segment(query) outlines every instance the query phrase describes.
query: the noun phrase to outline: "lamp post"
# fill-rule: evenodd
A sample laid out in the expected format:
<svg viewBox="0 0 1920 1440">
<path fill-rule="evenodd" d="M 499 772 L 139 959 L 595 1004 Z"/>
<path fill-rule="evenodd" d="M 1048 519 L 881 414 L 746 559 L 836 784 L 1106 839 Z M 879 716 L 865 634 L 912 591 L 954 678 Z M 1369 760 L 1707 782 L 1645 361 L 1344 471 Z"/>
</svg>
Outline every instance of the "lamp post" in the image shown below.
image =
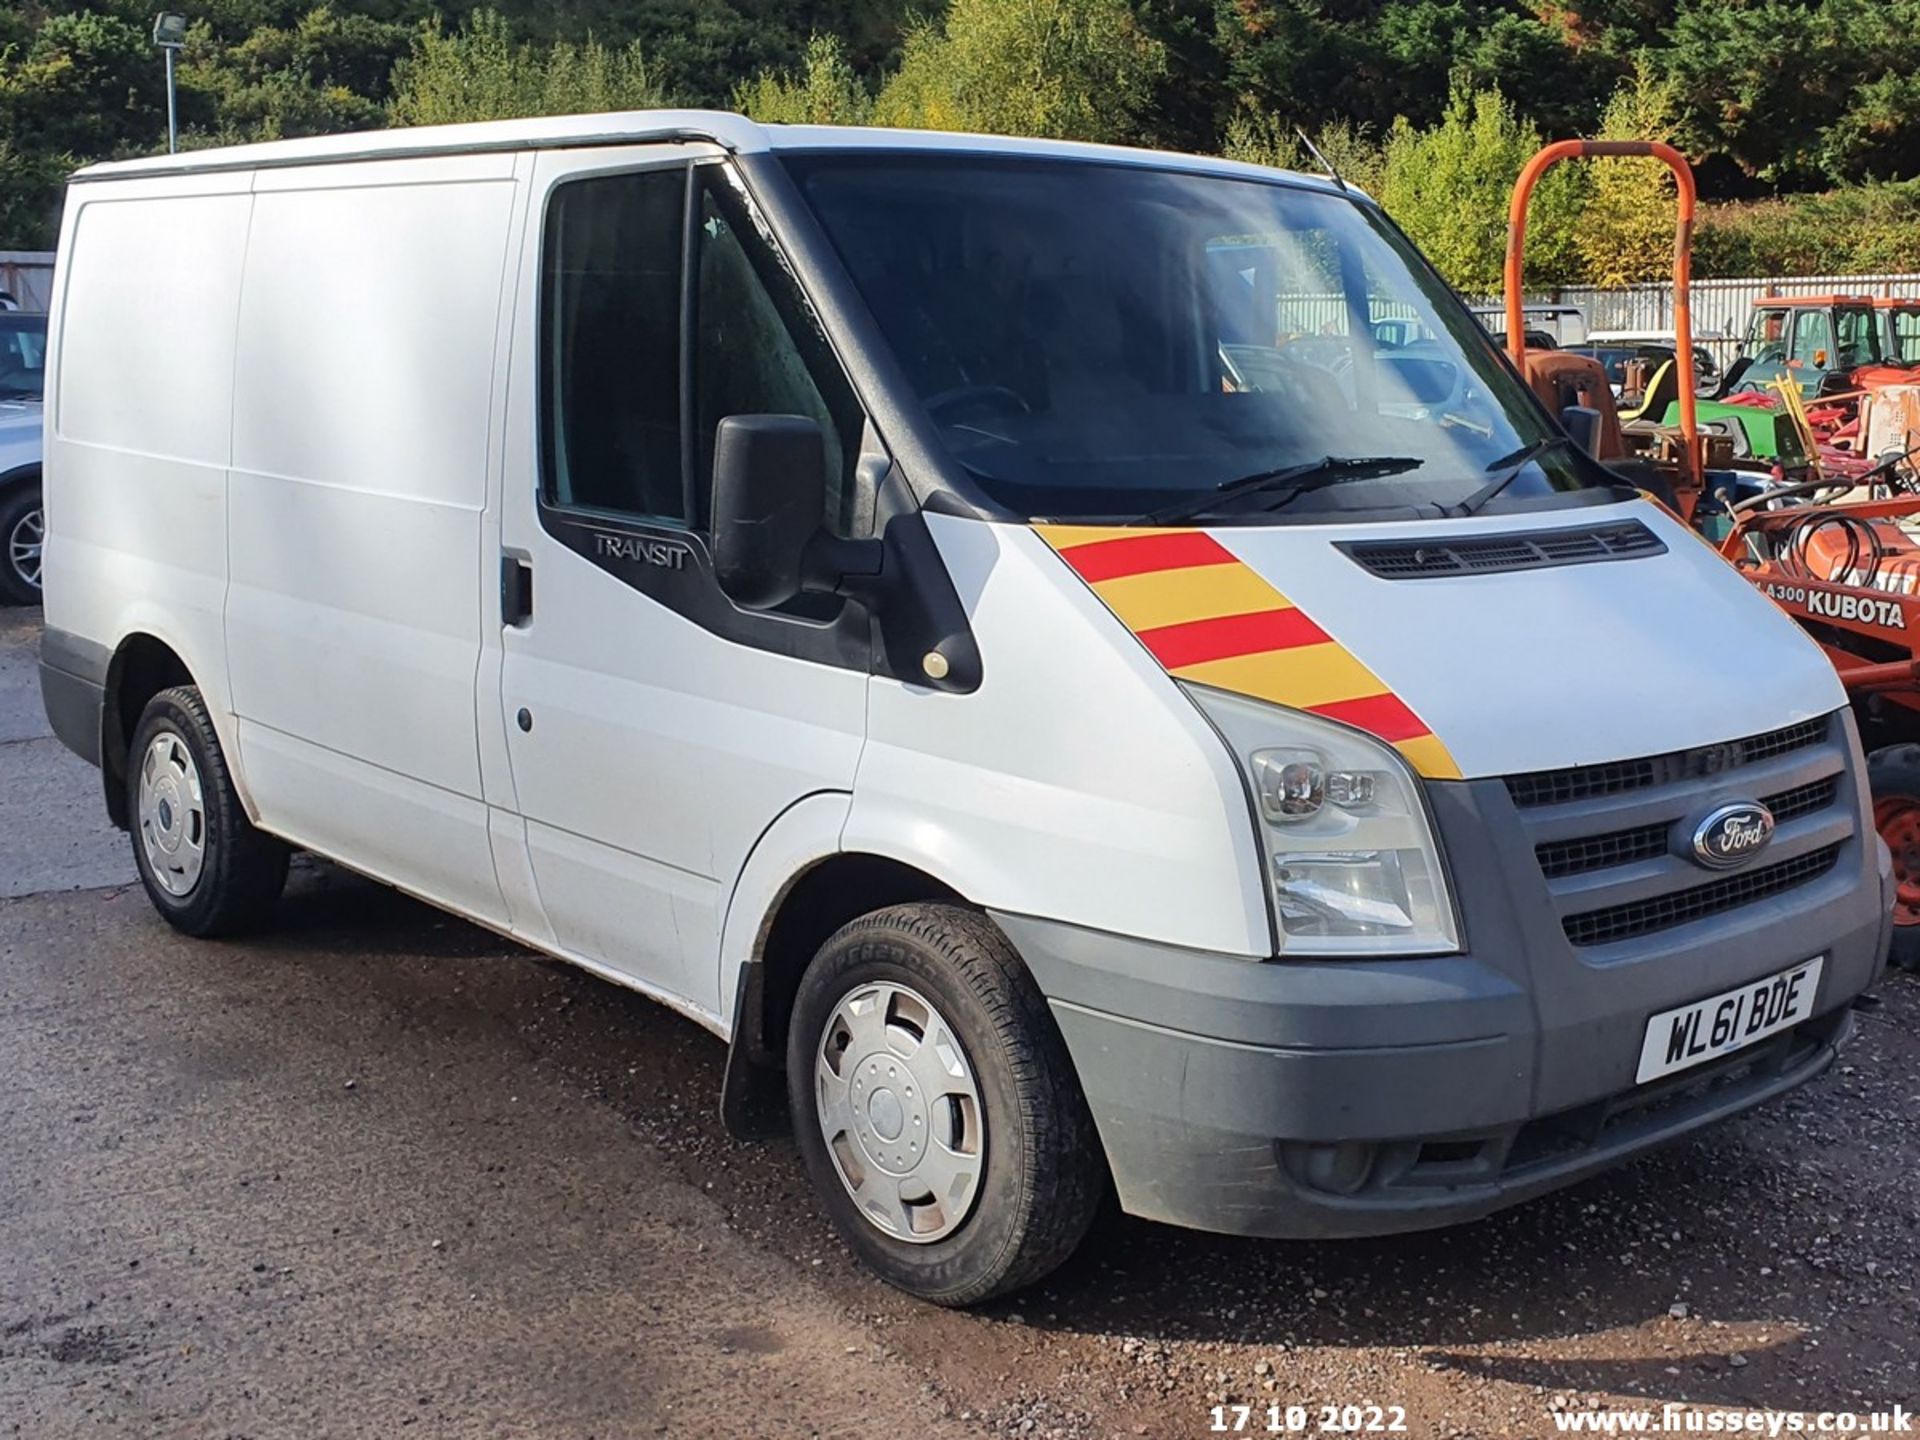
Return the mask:
<svg viewBox="0 0 1920 1440">
<path fill-rule="evenodd" d="M 185 43 L 188 22 L 186 15 L 164 11 L 155 17 L 153 32 L 153 43 L 162 49 L 165 61 L 169 153 L 177 152 L 177 118 L 175 84 L 175 54 Z"/>
</svg>

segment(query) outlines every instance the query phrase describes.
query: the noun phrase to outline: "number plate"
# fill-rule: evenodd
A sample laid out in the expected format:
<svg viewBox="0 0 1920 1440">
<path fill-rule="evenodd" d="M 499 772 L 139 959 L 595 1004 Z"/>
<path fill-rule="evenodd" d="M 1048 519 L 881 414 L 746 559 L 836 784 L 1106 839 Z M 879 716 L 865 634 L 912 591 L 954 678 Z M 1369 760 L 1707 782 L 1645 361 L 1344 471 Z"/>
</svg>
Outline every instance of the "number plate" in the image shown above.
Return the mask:
<svg viewBox="0 0 1920 1440">
<path fill-rule="evenodd" d="M 1812 1009 L 1824 960 L 1823 955 L 1723 994 L 1655 1015 L 1647 1025 L 1636 1083 L 1644 1083 L 1746 1047 L 1805 1019 Z"/>
</svg>

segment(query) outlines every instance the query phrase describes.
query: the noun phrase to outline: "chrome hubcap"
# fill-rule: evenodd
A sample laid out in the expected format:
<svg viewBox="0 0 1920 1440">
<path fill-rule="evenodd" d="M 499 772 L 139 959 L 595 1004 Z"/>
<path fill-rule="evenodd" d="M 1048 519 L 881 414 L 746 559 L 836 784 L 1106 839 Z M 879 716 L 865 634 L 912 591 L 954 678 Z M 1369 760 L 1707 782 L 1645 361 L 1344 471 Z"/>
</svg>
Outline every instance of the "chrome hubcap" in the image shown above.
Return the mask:
<svg viewBox="0 0 1920 1440">
<path fill-rule="evenodd" d="M 141 847 L 155 882 L 169 894 L 180 898 L 192 891 L 205 865 L 206 821 L 200 775 L 182 737 L 168 731 L 154 736 L 142 758 L 138 794 L 138 827 Z"/>
<path fill-rule="evenodd" d="M 884 982 L 859 986 L 841 999 L 825 1025 L 816 1059 L 817 1110 L 821 1132 L 843 1185 L 870 1222 L 893 1238 L 927 1244 L 951 1233 L 966 1220 L 982 1179 L 987 1139 L 978 1083 L 950 1025 L 921 995 L 906 987 Z"/>
<path fill-rule="evenodd" d="M 45 535 L 44 510 L 38 507 L 28 511 L 17 520 L 7 538 L 8 561 L 13 570 L 26 584 L 35 589 L 40 589 Z"/>
</svg>

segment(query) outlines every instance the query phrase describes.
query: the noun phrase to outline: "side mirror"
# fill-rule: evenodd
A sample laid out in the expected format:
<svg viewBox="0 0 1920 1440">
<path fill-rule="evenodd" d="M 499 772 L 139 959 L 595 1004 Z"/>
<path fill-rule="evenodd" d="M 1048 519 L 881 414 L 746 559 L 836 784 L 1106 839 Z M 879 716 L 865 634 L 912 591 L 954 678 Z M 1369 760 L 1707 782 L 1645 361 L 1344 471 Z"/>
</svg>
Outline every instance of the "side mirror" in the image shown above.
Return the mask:
<svg viewBox="0 0 1920 1440">
<path fill-rule="evenodd" d="M 1563 408 L 1560 413 L 1561 424 L 1576 446 L 1590 455 L 1594 455 L 1600 438 L 1602 418 L 1600 410 L 1593 407 L 1575 405 Z"/>
<path fill-rule="evenodd" d="M 816 420 L 790 415 L 739 415 L 723 418 L 717 426 L 712 495 L 712 556 L 716 579 L 723 592 L 744 608 L 764 611 L 786 603 L 803 589 L 806 551 L 824 526 L 826 486 L 824 437 Z"/>
</svg>

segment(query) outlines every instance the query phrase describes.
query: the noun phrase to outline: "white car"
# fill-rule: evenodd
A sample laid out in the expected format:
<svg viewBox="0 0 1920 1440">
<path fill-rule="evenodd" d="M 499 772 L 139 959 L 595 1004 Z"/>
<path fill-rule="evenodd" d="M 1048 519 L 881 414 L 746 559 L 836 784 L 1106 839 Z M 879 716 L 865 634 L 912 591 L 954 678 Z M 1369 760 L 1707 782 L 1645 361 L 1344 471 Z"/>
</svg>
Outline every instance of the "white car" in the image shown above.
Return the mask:
<svg viewBox="0 0 1920 1440">
<path fill-rule="evenodd" d="M 45 525 L 41 499 L 42 403 L 47 326 L 45 314 L 0 313 L 0 601 L 25 604 L 39 603 Z"/>
</svg>

